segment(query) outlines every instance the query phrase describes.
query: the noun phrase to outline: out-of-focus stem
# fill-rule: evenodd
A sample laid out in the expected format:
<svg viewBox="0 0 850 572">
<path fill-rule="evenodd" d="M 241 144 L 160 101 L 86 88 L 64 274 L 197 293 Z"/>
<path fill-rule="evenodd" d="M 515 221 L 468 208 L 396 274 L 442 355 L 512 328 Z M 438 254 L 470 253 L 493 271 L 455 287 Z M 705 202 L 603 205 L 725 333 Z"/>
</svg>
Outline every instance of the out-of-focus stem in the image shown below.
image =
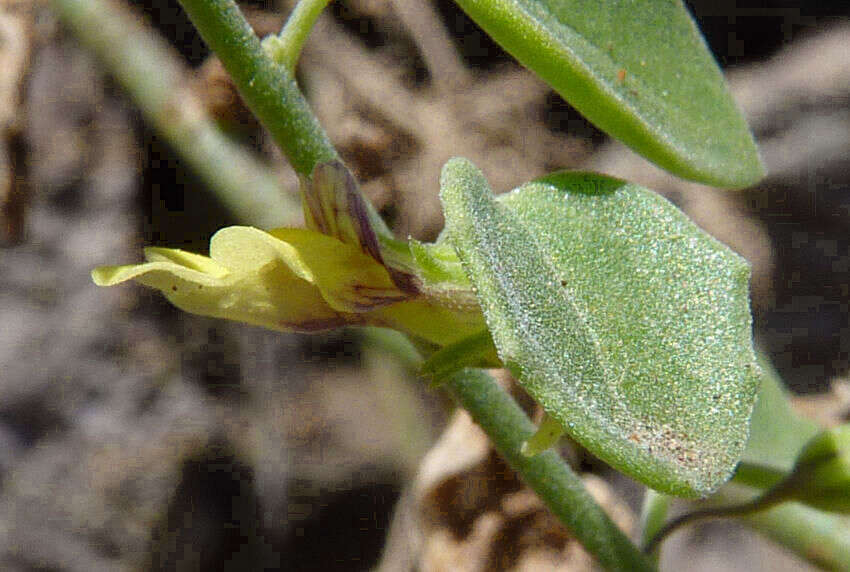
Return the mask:
<svg viewBox="0 0 850 572">
<path fill-rule="evenodd" d="M 659 493 L 651 489 L 647 489 L 645 495 L 642 508 L 641 519 L 641 545 L 646 546 L 658 533 L 663 528 L 672 499 L 670 496 Z M 657 562 L 658 556 L 658 551 L 656 550 L 649 555 Z"/>
<path fill-rule="evenodd" d="M 784 546 L 801 557 L 827 570 L 850 570 L 850 517 L 827 513 L 796 502 L 788 502 L 762 511 L 746 515 L 741 519 L 759 533 Z M 741 502 L 748 498 L 752 493 L 740 487 L 726 486 L 717 496 L 717 502 Z"/>
<path fill-rule="evenodd" d="M 140 18 L 109 0 L 52 0 L 52 6 L 76 37 L 105 64 L 110 74 L 120 83 L 154 128 L 204 181 L 217 197 L 240 221 L 262 227 L 292 225 L 301 219 L 300 204 L 294 198 L 287 200 L 277 179 L 269 169 L 246 150 L 228 138 L 208 115 L 198 99 L 186 83 L 184 70 L 164 43 L 143 25 Z"/>
<path fill-rule="evenodd" d="M 644 545 L 644 550 L 647 554 L 651 554 L 659 548 L 661 542 L 678 529 L 687 525 L 697 522 L 711 519 L 737 517 L 753 514 L 766 509 L 780 503 L 782 499 L 770 494 L 766 494 L 739 504 L 734 504 L 727 506 L 715 506 L 690 512 L 673 519 L 661 526 L 654 535 L 648 538 Z"/>
</svg>

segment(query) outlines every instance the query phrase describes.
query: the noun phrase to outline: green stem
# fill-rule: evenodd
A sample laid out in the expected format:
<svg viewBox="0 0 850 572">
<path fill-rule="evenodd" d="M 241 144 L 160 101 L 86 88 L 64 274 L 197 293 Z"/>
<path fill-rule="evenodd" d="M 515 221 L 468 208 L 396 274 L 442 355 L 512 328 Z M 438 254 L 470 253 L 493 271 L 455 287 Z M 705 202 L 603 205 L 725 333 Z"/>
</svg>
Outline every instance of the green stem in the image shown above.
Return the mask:
<svg viewBox="0 0 850 572">
<path fill-rule="evenodd" d="M 727 506 L 717 506 L 693 511 L 680 516 L 668 522 L 653 535 L 645 545 L 644 552 L 649 553 L 655 551 L 662 541 L 673 532 L 683 526 L 699 521 L 720 518 L 739 517 L 754 514 L 775 506 L 788 500 L 787 488 L 781 484 L 757 496 L 744 502 Z"/>
<path fill-rule="evenodd" d="M 630 541 L 610 519 L 585 489 L 582 481 L 554 451 L 548 451 L 532 457 L 521 454 L 522 444 L 535 433 L 536 428 L 512 397 L 505 391 L 484 371 L 477 369 L 465 369 L 449 377 L 442 385 L 483 429 L 501 455 L 583 545 L 606 568 L 612 570 L 654 570 L 654 566 Z M 395 331 L 376 328 L 363 328 L 362 334 L 368 342 L 402 356 L 406 367 L 417 371 L 423 360 L 404 335 Z"/>
<path fill-rule="evenodd" d="M 113 2 L 101 0 L 52 0 L 52 7 L 77 38 L 104 63 L 113 77 L 119 82 L 155 129 L 180 155 L 194 172 L 198 174 L 221 202 L 242 222 L 264 227 L 270 227 L 295 224 L 301 217 L 300 204 L 282 193 L 279 182 L 266 166 L 228 138 L 208 115 L 186 82 L 186 72 L 163 42 L 139 23 L 139 19 Z"/>
<path fill-rule="evenodd" d="M 277 63 L 286 67 L 290 74 L 294 75 L 297 62 L 304 44 L 313 26 L 325 7 L 329 4 L 330 0 L 300 0 L 289 17 L 285 26 L 278 36 L 271 36 L 263 40 L 263 46 L 272 59 Z"/>
<path fill-rule="evenodd" d="M 179 0 L 206 43 L 216 54 L 232 78 L 246 104 L 269 131 L 296 171 L 303 175 L 310 175 L 316 164 L 336 159 L 337 153 L 300 91 L 293 77 L 286 68 L 273 61 L 266 53 L 257 37 L 233 0 Z"/>
<path fill-rule="evenodd" d="M 759 532 L 808 560 L 826 569 L 835 570 L 847 570 L 850 562 L 850 519 L 839 515 L 828 514 L 794 502 L 783 503 L 781 498 L 763 495 L 731 506 L 707 508 L 689 513 L 669 522 L 656 533 L 646 545 L 645 551 L 650 554 L 657 548 L 662 540 L 679 527 L 702 520 L 725 517 L 740 517 Z M 727 490 L 720 498 L 740 500 L 747 495 Z"/>
<path fill-rule="evenodd" d="M 353 328 L 365 345 L 371 349 L 381 351 L 394 357 L 395 361 L 413 373 L 418 371 L 422 364 L 422 358 L 419 352 L 407 336 L 396 330 L 372 326 Z"/>
<path fill-rule="evenodd" d="M 548 451 L 529 458 L 520 452 L 523 443 L 535 433 L 535 427 L 516 402 L 483 370 L 467 369 L 453 375 L 444 386 L 482 428 L 487 434 L 498 451 L 590 553 L 594 555 L 602 566 L 610 570 L 653 570 L 655 566 L 630 541 L 586 491 L 581 480 L 554 451 Z"/>
<path fill-rule="evenodd" d="M 657 492 L 651 489 L 647 489 L 645 495 L 642 509 L 641 520 L 641 542 L 642 546 L 647 546 L 663 527 L 673 497 Z M 650 556 L 657 561 L 658 557 L 658 550 L 651 552 Z"/>
<path fill-rule="evenodd" d="M 753 497 L 750 489 L 732 485 L 725 487 L 711 499 L 713 506 L 686 514 L 669 522 L 652 535 L 649 531 L 645 531 L 645 538 L 651 535 L 651 539 L 645 543 L 647 553 L 654 550 L 664 538 L 680 527 L 701 520 L 726 517 L 739 517 L 761 533 L 810 561 L 826 569 L 850 570 L 850 517 L 834 514 L 829 514 L 796 502 L 788 502 L 797 487 L 793 476 L 782 479 L 781 473 L 773 469 L 756 465 L 743 465 L 738 469 L 742 476 L 735 479 L 736 484 L 751 482 L 757 487 L 768 489 Z M 720 503 L 731 503 L 723 507 Z"/>
<path fill-rule="evenodd" d="M 850 518 L 840 515 L 827 513 L 795 502 L 788 502 L 769 509 L 744 516 L 742 520 L 760 533 L 809 561 L 827 570 L 850 570 Z M 739 502 L 747 498 L 751 493 L 740 487 L 731 487 L 727 486 L 717 495 L 719 502 Z"/>
</svg>

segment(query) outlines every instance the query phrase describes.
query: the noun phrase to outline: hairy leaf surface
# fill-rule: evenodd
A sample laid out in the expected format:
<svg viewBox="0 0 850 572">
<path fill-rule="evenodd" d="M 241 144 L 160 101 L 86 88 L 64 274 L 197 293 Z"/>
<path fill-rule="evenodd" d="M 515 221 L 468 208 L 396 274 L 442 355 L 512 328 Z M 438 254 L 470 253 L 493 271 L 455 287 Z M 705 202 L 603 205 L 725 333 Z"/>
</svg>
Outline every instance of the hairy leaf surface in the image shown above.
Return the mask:
<svg viewBox="0 0 850 572">
<path fill-rule="evenodd" d="M 574 438 L 611 465 L 660 491 L 685 496 L 707 495 L 728 478 L 743 452 L 758 382 L 758 369 L 752 347 L 748 293 L 749 266 L 743 259 L 700 230 L 669 202 L 644 188 L 608 177 L 582 173 L 556 173 L 495 199 L 480 172 L 466 160 L 454 159 L 445 166 L 440 187 L 449 236 L 472 282 L 502 361 L 515 372 L 524 387 Z"/>
</svg>

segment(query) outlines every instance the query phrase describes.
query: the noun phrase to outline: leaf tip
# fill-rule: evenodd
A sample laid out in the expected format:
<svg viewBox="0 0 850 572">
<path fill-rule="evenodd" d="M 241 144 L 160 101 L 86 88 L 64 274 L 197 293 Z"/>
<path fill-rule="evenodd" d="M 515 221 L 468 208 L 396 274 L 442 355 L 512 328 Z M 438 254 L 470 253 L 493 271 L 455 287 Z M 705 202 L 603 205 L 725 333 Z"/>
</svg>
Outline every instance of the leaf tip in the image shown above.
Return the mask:
<svg viewBox="0 0 850 572">
<path fill-rule="evenodd" d="M 763 179 L 767 174 L 767 169 L 756 142 L 750 132 L 747 143 L 741 147 L 736 157 L 730 157 L 724 163 L 723 173 L 706 182 L 726 189 L 737 190 L 751 187 Z M 742 129 L 748 130 L 745 124 Z"/>
<path fill-rule="evenodd" d="M 446 217 L 446 225 L 451 233 L 451 228 L 464 219 L 463 212 L 480 210 L 481 206 L 492 198 L 492 192 L 484 175 L 472 162 L 465 158 L 455 157 L 446 162 L 441 172 L 440 183 L 440 197 Z"/>
<path fill-rule="evenodd" d="M 441 171 L 440 184 L 440 193 L 441 197 L 447 194 L 453 194 L 460 190 L 463 186 L 468 186 L 477 179 L 483 180 L 484 177 L 480 170 L 468 159 L 461 157 L 455 157 L 448 160 L 443 167 Z"/>
</svg>

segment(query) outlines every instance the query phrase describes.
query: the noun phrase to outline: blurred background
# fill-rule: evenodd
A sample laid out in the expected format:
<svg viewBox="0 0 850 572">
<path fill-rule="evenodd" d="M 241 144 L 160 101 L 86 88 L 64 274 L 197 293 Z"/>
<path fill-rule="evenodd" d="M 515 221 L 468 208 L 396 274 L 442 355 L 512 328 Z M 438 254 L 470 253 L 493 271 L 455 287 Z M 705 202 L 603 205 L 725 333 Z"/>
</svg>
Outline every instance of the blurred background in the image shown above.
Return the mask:
<svg viewBox="0 0 850 572">
<path fill-rule="evenodd" d="M 149 125 L 110 67 L 86 49 L 86 31 L 68 29 L 44 0 L 1 0 L 0 5 L 0 496 L 0 570 L 368 570 L 509 570 L 590 570 L 590 560 L 507 469 L 466 419 L 452 414 L 451 404 L 362 332 L 347 329 L 316 336 L 278 334 L 181 313 L 154 293 L 131 285 L 105 290 L 93 286 L 88 273 L 95 265 L 137 262 L 146 244 L 204 252 L 211 234 L 238 219 L 210 190 L 209 180 L 187 165 L 185 148 Z M 432 241 L 443 225 L 436 193 L 439 169 L 450 156 L 465 155 L 480 167 L 498 192 L 559 168 L 587 168 L 634 180 L 663 193 L 702 226 L 751 261 L 755 336 L 805 410 L 825 423 L 848 418 L 850 395 L 840 381 L 849 365 L 850 238 L 850 5 L 842 1 L 688 1 L 759 141 L 769 174 L 756 188 L 730 193 L 676 180 L 607 138 L 533 75 L 522 69 L 448 0 L 336 0 L 313 31 L 298 68 L 298 80 L 336 147 L 398 235 Z M 139 28 L 166 51 L 181 103 L 243 149 L 294 198 L 298 180 L 251 116 L 175 0 L 108 1 L 128 33 Z M 664 558 L 670 569 L 801 570 L 806 564 L 734 526 L 712 524 L 674 536 Z M 632 528 L 640 500 L 639 487 L 567 445 L 564 452 L 622 526 Z M 284 1 L 241 3 L 260 36 L 279 32 L 291 5 Z"/>
</svg>

